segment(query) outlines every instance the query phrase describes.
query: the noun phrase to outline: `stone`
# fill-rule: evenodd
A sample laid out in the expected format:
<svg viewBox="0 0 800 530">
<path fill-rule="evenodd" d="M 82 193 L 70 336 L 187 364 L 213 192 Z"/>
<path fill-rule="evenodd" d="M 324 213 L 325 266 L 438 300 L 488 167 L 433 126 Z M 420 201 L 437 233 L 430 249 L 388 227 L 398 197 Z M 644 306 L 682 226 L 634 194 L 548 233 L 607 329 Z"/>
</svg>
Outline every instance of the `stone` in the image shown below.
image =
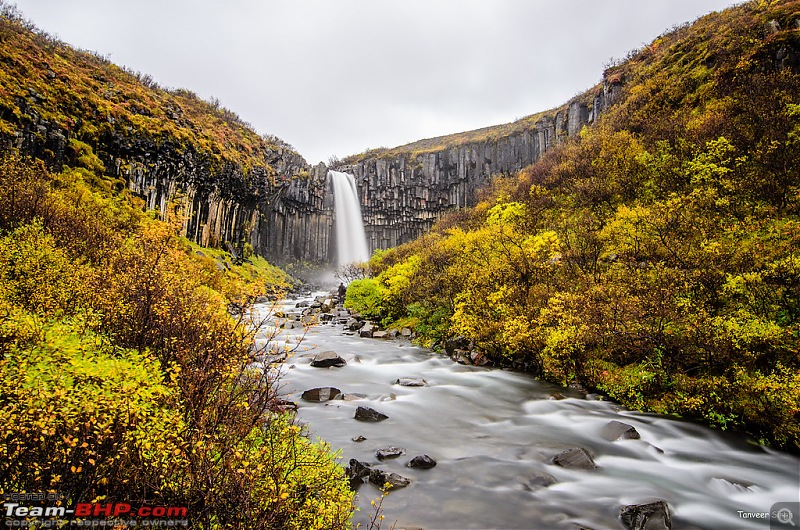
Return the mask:
<svg viewBox="0 0 800 530">
<path fill-rule="evenodd" d="M 555 392 L 548 397 L 549 400 L 561 400 L 566 399 L 564 395 L 558 392 Z"/>
<path fill-rule="evenodd" d="M 614 441 L 622 439 L 640 439 L 640 435 L 634 427 L 625 423 L 614 420 L 607 424 L 601 429 L 600 434 L 602 437 L 609 441 Z"/>
<path fill-rule="evenodd" d="M 534 491 L 539 489 L 548 487 L 558 482 L 552 475 L 544 472 L 538 473 L 538 472 L 524 480 L 523 486 L 530 491 Z"/>
<path fill-rule="evenodd" d="M 385 393 L 387 394 L 383 394 L 379 397 L 379 401 L 383 402 L 388 401 L 395 401 L 397 398 L 396 394 L 392 393 Z"/>
<path fill-rule="evenodd" d="M 470 356 L 470 352 L 466 350 L 456 349 L 451 356 L 451 359 L 459 364 L 468 365 L 472 364 Z"/>
<path fill-rule="evenodd" d="M 297 302 L 295 305 L 296 308 L 306 308 L 310 306 L 309 302 L 307 301 L 300 301 L 302 302 Z"/>
<path fill-rule="evenodd" d="M 345 470 L 349 480 L 352 489 L 354 489 L 359 485 L 364 483 L 370 476 L 371 468 L 368 464 L 361 462 L 356 459 L 349 459 L 349 465 Z"/>
<path fill-rule="evenodd" d="M 345 393 L 347 394 L 342 394 L 342 399 L 345 401 L 354 401 L 364 399 L 367 397 L 366 394 L 358 393 Z"/>
<path fill-rule="evenodd" d="M 631 530 L 670 530 L 672 526 L 671 516 L 667 502 L 662 500 L 658 500 L 650 503 L 634 505 L 628 505 L 621 508 L 620 513 L 620 518 L 625 526 Z"/>
<path fill-rule="evenodd" d="M 275 399 L 270 408 L 274 412 L 283 412 L 296 411 L 298 407 L 297 403 L 287 400 L 279 399 Z"/>
<path fill-rule="evenodd" d="M 452 358 L 457 350 L 470 350 L 470 341 L 462 336 L 457 336 L 446 340 L 444 344 L 444 348 L 448 355 Z"/>
<path fill-rule="evenodd" d="M 405 327 L 401 329 L 400 335 L 404 338 L 410 338 L 412 335 L 413 334 L 411 329 L 409 328 L 405 328 Z"/>
<path fill-rule="evenodd" d="M 386 331 L 376 331 L 372 333 L 372 338 L 379 339 L 383 339 L 387 338 L 388 334 Z"/>
<path fill-rule="evenodd" d="M 427 386 L 427 382 L 425 379 L 414 377 L 403 377 L 398 379 L 393 383 L 401 386 L 410 387 L 418 387 Z"/>
<path fill-rule="evenodd" d="M 477 366 L 487 366 L 491 364 L 491 360 L 489 358 L 485 353 L 475 350 L 470 353 L 470 359 L 472 363 Z"/>
<path fill-rule="evenodd" d="M 372 325 L 368 323 L 364 323 L 361 327 L 359 331 L 359 336 L 363 338 L 372 338 L 373 336 L 373 327 Z"/>
<path fill-rule="evenodd" d="M 352 438 L 351 439 L 353 442 L 360 443 L 367 440 L 367 438 L 362 435 L 359 435 Z"/>
<path fill-rule="evenodd" d="M 388 419 L 388 416 L 373 409 L 368 407 L 358 406 L 356 410 L 354 418 L 357 420 L 367 422 L 379 422 Z"/>
<path fill-rule="evenodd" d="M 416 456 L 409 461 L 406 466 L 411 468 L 428 469 L 435 467 L 438 464 L 435 460 L 426 454 Z"/>
<path fill-rule="evenodd" d="M 377 469 L 370 469 L 369 476 L 369 481 L 377 486 L 382 487 L 388 483 L 391 488 L 399 488 L 408 486 L 410 484 L 411 480 L 398 474 L 391 472 L 387 472 Z"/>
<path fill-rule="evenodd" d="M 598 468 L 588 451 L 582 448 L 571 448 L 555 456 L 552 461 L 555 465 L 569 469 L 590 470 Z"/>
<path fill-rule="evenodd" d="M 392 339 L 396 339 L 400 334 L 400 331 L 396 329 L 392 329 L 388 331 L 388 338 Z"/>
<path fill-rule="evenodd" d="M 391 446 L 384 448 L 378 449 L 376 452 L 376 457 L 380 460 L 396 458 L 402 455 L 407 451 L 403 448 Z"/>
<path fill-rule="evenodd" d="M 353 331 L 358 331 L 365 323 L 364 321 L 360 321 L 356 319 L 352 318 L 349 318 L 345 324 L 345 326 L 348 330 Z"/>
<path fill-rule="evenodd" d="M 317 402 L 323 402 L 338 398 L 341 394 L 341 392 L 338 388 L 332 387 L 321 387 L 308 390 L 302 393 L 302 398 L 308 401 Z"/>
<path fill-rule="evenodd" d="M 323 368 L 332 367 L 341 367 L 347 364 L 345 360 L 333 351 L 325 351 L 316 355 L 312 361 L 310 366 Z"/>
</svg>

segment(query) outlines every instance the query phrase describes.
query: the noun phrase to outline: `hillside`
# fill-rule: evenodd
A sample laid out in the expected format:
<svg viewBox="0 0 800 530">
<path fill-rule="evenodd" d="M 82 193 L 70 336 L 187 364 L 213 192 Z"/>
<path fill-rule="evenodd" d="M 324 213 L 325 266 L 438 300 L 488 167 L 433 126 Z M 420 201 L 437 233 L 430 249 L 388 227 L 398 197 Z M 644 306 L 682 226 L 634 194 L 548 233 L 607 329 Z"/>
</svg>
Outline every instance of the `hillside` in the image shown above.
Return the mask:
<svg viewBox="0 0 800 530">
<path fill-rule="evenodd" d="M 800 211 L 797 162 L 800 148 L 800 1 L 749 2 L 671 30 L 604 74 L 622 87 L 617 102 L 577 137 L 555 146 L 533 165 L 507 178 L 496 178 L 477 206 L 445 217 L 428 236 L 372 257 L 375 278 L 363 280 L 350 301 L 382 317 L 385 324 L 412 325 L 432 343 L 471 350 L 472 359 L 526 370 L 558 383 L 583 385 L 634 409 L 679 415 L 722 428 L 751 433 L 757 440 L 793 451 L 800 450 L 800 226 Z"/>
<path fill-rule="evenodd" d="M 0 4 L 0 275 L 0 455 L 0 491 L 26 494 L 51 496 L 61 509 L 77 510 L 78 503 L 168 507 L 181 519 L 157 521 L 197 528 L 346 528 L 352 513 L 352 494 L 341 466 L 325 444 L 313 442 L 283 407 L 275 375 L 254 367 L 266 351 L 254 342 L 260 324 L 248 311 L 258 297 L 282 297 L 291 279 L 243 244 L 244 256 L 201 247 L 186 237 L 191 208 L 230 207 L 231 218 L 221 214 L 205 234 L 235 236 L 244 205 L 285 186 L 305 162 L 278 139 L 263 139 L 235 116 L 184 91 L 164 91 L 145 78 L 124 71 L 93 54 L 77 51 L 36 31 L 5 4 Z M 16 522 L 38 527 L 79 523 L 37 518 L 38 507 L 18 509 Z"/>
</svg>

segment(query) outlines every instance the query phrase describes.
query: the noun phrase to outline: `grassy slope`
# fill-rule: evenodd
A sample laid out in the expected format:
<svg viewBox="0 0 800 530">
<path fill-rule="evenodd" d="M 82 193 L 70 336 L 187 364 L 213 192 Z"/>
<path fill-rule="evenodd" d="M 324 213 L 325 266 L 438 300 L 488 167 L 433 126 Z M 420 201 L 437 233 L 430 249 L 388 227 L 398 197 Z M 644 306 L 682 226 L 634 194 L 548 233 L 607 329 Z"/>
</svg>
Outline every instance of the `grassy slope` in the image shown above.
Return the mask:
<svg viewBox="0 0 800 530">
<path fill-rule="evenodd" d="M 245 174 L 257 167 L 271 177 L 286 178 L 292 175 L 279 175 L 271 165 L 278 157 L 296 154 L 291 147 L 275 137 L 260 137 L 251 127 L 232 112 L 201 99 L 187 89 L 167 90 L 160 88 L 146 75 L 123 70 L 96 53 L 77 50 L 41 32 L 6 7 L 4 16 L 0 18 L 0 138 L 13 143 L 18 132 L 41 124 L 40 119 L 65 132 L 70 138 L 69 165 L 79 165 L 80 151 L 86 144 L 106 162 L 107 157 L 102 153 L 112 148 L 104 143 L 117 136 L 132 142 L 146 140 L 161 145 L 169 144 L 179 151 L 190 149 L 198 153 L 214 171 L 229 163 L 239 166 Z M 106 168 L 110 174 L 114 168 Z"/>
</svg>

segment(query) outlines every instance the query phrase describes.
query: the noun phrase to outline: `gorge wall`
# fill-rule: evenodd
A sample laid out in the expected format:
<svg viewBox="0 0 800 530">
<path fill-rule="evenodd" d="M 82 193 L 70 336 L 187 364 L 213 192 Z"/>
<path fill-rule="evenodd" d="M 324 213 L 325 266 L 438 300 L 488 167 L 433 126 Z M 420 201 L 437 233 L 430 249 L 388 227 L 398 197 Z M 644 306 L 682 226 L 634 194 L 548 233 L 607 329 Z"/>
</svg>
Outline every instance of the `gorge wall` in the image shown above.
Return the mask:
<svg viewBox="0 0 800 530">
<path fill-rule="evenodd" d="M 294 149 L 275 137 L 261 136 L 235 114 L 184 89 L 162 89 L 145 75 L 118 68 L 104 57 L 74 49 L 12 17 L 0 17 L 0 56 L 0 151 L 11 149 L 43 161 L 55 173 L 67 167 L 88 171 L 87 178 L 103 180 L 101 186 L 116 191 L 127 190 L 141 199 L 143 208 L 156 211 L 163 219 L 179 219 L 182 234 L 201 245 L 223 247 L 240 254 L 248 242 L 254 251 L 281 265 L 292 262 L 333 263 L 336 255 L 334 197 L 326 165 L 310 166 Z M 546 151 L 578 134 L 584 124 L 591 123 L 616 99 L 620 83 L 607 81 L 559 108 L 509 124 L 427 140 L 351 158 L 331 168 L 354 173 L 370 250 L 394 246 L 422 235 L 443 213 L 475 204 L 476 192 L 497 174 L 510 174 L 538 160 Z"/>
</svg>

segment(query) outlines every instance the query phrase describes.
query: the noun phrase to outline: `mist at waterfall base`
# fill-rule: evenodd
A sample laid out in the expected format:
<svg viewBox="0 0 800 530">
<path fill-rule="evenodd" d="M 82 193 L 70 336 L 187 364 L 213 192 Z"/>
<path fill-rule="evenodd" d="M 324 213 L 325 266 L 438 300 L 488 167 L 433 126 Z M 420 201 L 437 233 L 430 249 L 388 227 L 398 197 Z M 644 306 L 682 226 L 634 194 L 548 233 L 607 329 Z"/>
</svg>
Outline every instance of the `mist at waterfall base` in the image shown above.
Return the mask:
<svg viewBox="0 0 800 530">
<path fill-rule="evenodd" d="M 343 466 L 352 458 L 412 479 L 408 487 L 392 490 L 382 504 L 387 528 L 397 520 L 397 528 L 456 529 L 526 529 L 625 528 L 620 519 L 621 506 L 664 500 L 669 504 L 674 529 L 770 528 L 770 519 L 744 519 L 739 512 L 767 513 L 775 503 L 797 503 L 800 484 L 800 458 L 767 448 L 737 436 L 671 417 L 627 410 L 612 402 L 587 399 L 582 393 L 537 380 L 526 374 L 457 364 L 448 358 L 402 340 L 360 338 L 339 325 L 327 323 L 304 330 L 280 331 L 270 348 L 299 348 L 281 368 L 285 396 L 298 404 L 298 421 L 305 423 L 311 439 L 322 438 L 340 451 Z M 597 470 L 566 469 L 553 464 L 553 457 L 571 447 L 583 447 L 593 455 Z M 369 529 L 370 502 L 382 493 L 371 482 L 359 486 L 355 522 Z M 601 436 L 602 428 L 614 419 L 634 426 L 641 439 L 609 441 Z M 300 398 L 305 389 L 334 386 L 350 397 L 317 404 Z M 317 353 L 331 349 L 349 361 L 341 368 L 315 368 L 309 364 Z M 389 417 L 379 423 L 363 423 L 353 418 L 357 406 L 371 407 Z M 404 464 L 423 453 L 439 462 L 433 469 L 411 469 Z M 377 460 L 376 450 L 392 446 L 404 448 L 405 454 L 396 459 Z M 405 387 L 394 383 L 404 377 L 424 378 L 426 387 Z M 297 311 L 294 300 L 277 309 L 289 315 Z M 278 330 L 270 325 L 262 330 L 265 337 Z"/>
<path fill-rule="evenodd" d="M 339 267 L 350 264 L 364 262 L 368 260 L 370 256 L 360 207 L 360 203 L 354 177 L 352 174 L 330 170 L 328 174 L 333 186 L 336 230 L 337 258 L 337 266 Z"/>
</svg>

